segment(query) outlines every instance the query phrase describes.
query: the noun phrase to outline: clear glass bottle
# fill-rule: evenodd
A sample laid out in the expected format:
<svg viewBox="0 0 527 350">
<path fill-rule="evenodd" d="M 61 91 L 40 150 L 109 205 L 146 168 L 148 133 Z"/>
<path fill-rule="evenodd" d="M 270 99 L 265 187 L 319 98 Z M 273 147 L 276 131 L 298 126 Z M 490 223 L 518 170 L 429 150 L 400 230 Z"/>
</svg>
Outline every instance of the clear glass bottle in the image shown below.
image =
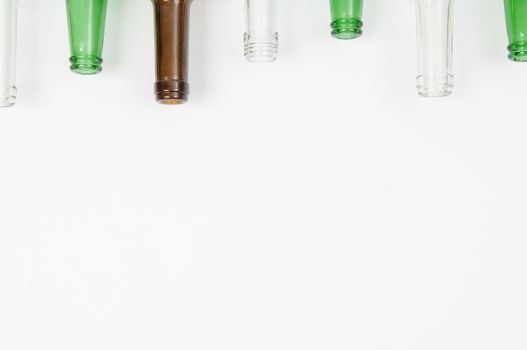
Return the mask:
<svg viewBox="0 0 527 350">
<path fill-rule="evenodd" d="M 246 8 L 246 31 L 244 35 L 244 54 L 247 60 L 251 62 L 271 62 L 276 60 L 278 52 L 277 10 L 277 0 L 244 0 Z"/>
<path fill-rule="evenodd" d="M 99 73 L 102 69 L 102 54 L 104 38 L 105 25 L 107 4 L 107 0 L 66 0 L 70 39 L 71 56 L 70 59 L 72 71 L 79 74 L 88 75 Z"/>
<path fill-rule="evenodd" d="M 452 66 L 453 56 L 453 0 L 415 0 L 417 21 L 417 45 L 418 65 L 417 88 L 420 95 L 426 97 L 438 97 L 451 95 L 454 79 Z"/>
<path fill-rule="evenodd" d="M 345 40 L 359 38 L 362 34 L 362 28 L 363 24 L 362 19 L 362 10 L 363 0 L 330 0 L 331 15 L 332 19 L 331 25 L 332 29 L 331 35 L 338 39 L 343 39 Z"/>
<path fill-rule="evenodd" d="M 507 27 L 509 42 L 508 50 L 509 52 L 509 59 L 516 62 L 527 62 L 527 0 L 505 0 L 504 2 L 505 8 Z"/>
<path fill-rule="evenodd" d="M 156 99 L 159 103 L 167 105 L 177 105 L 185 103 L 188 99 L 189 88 L 188 79 L 188 59 L 190 7 L 193 0 L 151 0 L 154 6 L 156 41 L 156 76 L 155 91 Z"/>
<path fill-rule="evenodd" d="M 16 52 L 17 30 L 17 12 L 18 0 L 0 0 L 0 107 L 9 107 L 15 104 L 17 92 L 16 85 Z"/>
</svg>

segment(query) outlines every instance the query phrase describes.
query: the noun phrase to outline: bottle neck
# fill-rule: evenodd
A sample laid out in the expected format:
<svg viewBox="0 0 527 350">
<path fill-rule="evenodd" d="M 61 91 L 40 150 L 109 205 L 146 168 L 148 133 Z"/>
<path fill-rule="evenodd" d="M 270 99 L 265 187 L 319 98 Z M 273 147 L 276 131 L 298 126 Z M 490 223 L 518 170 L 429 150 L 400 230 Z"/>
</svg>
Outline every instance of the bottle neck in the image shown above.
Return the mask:
<svg viewBox="0 0 527 350">
<path fill-rule="evenodd" d="M 103 60 L 99 57 L 91 55 L 80 55 L 76 56 L 72 56 L 70 59 L 71 64 L 70 68 L 73 72 L 84 75 L 89 75 L 96 74 L 102 71 L 102 64 Z"/>
<path fill-rule="evenodd" d="M 155 15 L 156 39 L 156 80 L 155 89 L 156 99 L 163 104 L 181 104 L 187 101 L 188 97 L 188 37 L 189 17 L 191 0 L 172 0 L 168 1 L 160 0 L 153 0 Z"/>
</svg>

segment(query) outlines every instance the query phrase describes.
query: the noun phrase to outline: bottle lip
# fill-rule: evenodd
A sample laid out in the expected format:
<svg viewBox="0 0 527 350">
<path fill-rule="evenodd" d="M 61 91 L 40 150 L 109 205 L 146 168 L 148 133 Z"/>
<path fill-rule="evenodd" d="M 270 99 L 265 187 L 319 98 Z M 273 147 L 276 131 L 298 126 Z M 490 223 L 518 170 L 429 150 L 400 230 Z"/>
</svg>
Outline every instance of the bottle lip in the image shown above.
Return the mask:
<svg viewBox="0 0 527 350">
<path fill-rule="evenodd" d="M 169 80 L 165 80 L 157 81 L 154 86 L 156 101 L 164 105 L 180 105 L 185 103 L 188 101 L 189 85 L 186 81 L 174 79 Z"/>
<path fill-rule="evenodd" d="M 8 96 L 10 97 L 0 97 L 0 108 L 8 108 L 14 106 L 16 102 L 16 97 L 12 96 Z"/>
<path fill-rule="evenodd" d="M 278 56 L 278 46 L 277 42 L 267 41 L 252 41 L 246 43 L 244 47 L 244 55 L 246 59 L 250 62 L 257 63 L 267 63 L 272 62 L 276 60 Z"/>
<path fill-rule="evenodd" d="M 102 70 L 102 65 L 103 59 L 97 56 L 91 55 L 78 55 L 70 57 L 71 66 L 70 67 L 71 71 L 81 75 L 92 75 L 100 73 Z"/>
<path fill-rule="evenodd" d="M 439 74 L 434 73 L 430 74 L 423 74 L 416 77 L 418 94 L 423 97 L 445 97 L 451 95 L 454 85 L 454 77 L 451 73 L 443 74 Z"/>
<path fill-rule="evenodd" d="M 363 32 L 362 29 L 363 23 L 361 20 L 352 18 L 346 18 L 342 19 L 338 19 L 334 20 L 331 24 L 332 32 L 331 31 L 332 36 L 338 39 L 345 40 L 355 39 L 361 36 Z"/>
<path fill-rule="evenodd" d="M 527 62 L 527 41 L 519 41 L 521 42 L 516 42 L 509 45 L 507 48 L 509 52 L 508 58 L 512 61 L 517 62 Z"/>
<path fill-rule="evenodd" d="M 0 108 L 5 108 L 14 106 L 16 102 L 17 94 L 17 88 L 14 86 L 6 86 L 1 88 L 0 89 Z"/>
</svg>

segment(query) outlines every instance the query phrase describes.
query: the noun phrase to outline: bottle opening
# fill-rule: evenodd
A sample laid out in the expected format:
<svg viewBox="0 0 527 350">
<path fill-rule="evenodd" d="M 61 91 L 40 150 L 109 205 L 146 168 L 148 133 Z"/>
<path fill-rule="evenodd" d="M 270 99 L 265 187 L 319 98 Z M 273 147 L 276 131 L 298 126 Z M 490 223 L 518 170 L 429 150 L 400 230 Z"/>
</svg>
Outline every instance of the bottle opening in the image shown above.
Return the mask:
<svg viewBox="0 0 527 350">
<path fill-rule="evenodd" d="M 446 75 L 434 74 L 430 74 L 426 75 L 421 75 L 417 77 L 417 86 L 418 94 L 423 97 L 442 97 L 449 96 L 452 92 L 454 84 L 454 76 L 450 74 Z"/>
<path fill-rule="evenodd" d="M 186 101 L 182 99 L 162 99 L 158 101 L 158 102 L 165 105 L 177 105 L 184 104 Z"/>
<path fill-rule="evenodd" d="M 103 60 L 99 57 L 86 55 L 87 56 L 74 56 L 70 58 L 71 65 L 70 69 L 74 72 L 78 74 L 85 75 L 91 75 L 96 74 L 102 71 L 102 64 Z"/>
<path fill-rule="evenodd" d="M 340 19 L 332 22 L 331 25 L 332 29 L 333 29 L 331 33 L 333 37 L 343 40 L 348 40 L 357 38 L 362 35 L 362 30 L 363 22 L 359 20 L 355 19 Z"/>
<path fill-rule="evenodd" d="M 157 102 L 164 105 L 180 105 L 186 103 L 188 99 L 189 86 L 187 82 L 180 80 L 163 80 L 155 83 L 155 94 Z"/>
<path fill-rule="evenodd" d="M 272 62 L 277 59 L 278 51 L 278 45 L 273 42 L 250 42 L 245 44 L 244 54 L 247 60 L 251 62 L 260 63 Z"/>
<path fill-rule="evenodd" d="M 17 94 L 17 90 L 16 87 L 12 86 L 5 86 L 7 87 L 0 88 L 0 107 L 4 108 L 5 107 L 10 107 L 14 105 L 16 101 Z"/>
<path fill-rule="evenodd" d="M 266 31 L 265 32 L 255 33 L 250 33 L 246 32 L 244 35 L 244 56 L 249 62 L 260 63 L 272 62 L 276 60 L 278 55 L 278 33 Z"/>
<path fill-rule="evenodd" d="M 527 62 L 527 42 L 518 42 L 512 44 L 508 46 L 509 55 L 508 58 L 513 61 L 516 62 Z"/>
</svg>

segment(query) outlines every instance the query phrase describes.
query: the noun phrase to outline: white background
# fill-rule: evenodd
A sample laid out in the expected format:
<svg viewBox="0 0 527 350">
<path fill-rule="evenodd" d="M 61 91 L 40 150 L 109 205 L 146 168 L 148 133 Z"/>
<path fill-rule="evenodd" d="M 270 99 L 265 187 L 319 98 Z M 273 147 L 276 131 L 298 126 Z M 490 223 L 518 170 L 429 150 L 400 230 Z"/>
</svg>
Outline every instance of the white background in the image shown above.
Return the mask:
<svg viewBox="0 0 527 350">
<path fill-rule="evenodd" d="M 18 78 L 19 100 L 13 109 L 0 110 L 0 350 L 270 350 L 455 350 L 526 349 L 527 268 L 527 65 L 508 63 L 502 1 L 465 0 L 457 3 L 455 19 L 455 92 L 449 99 L 422 99 L 415 91 L 415 17 L 411 0 L 367 0 L 364 8 L 365 35 L 356 41 L 342 42 L 330 38 L 328 0 L 281 0 L 280 55 L 277 64 L 253 65 L 242 58 L 243 9 L 239 0 L 195 0 L 192 10 L 190 103 L 179 107 L 158 106 L 153 99 L 153 28 L 151 4 L 146 0 L 110 0 L 108 13 L 104 73 L 95 77 L 76 76 L 68 71 L 68 43 L 64 0 L 24 0 L 20 5 Z"/>
</svg>

